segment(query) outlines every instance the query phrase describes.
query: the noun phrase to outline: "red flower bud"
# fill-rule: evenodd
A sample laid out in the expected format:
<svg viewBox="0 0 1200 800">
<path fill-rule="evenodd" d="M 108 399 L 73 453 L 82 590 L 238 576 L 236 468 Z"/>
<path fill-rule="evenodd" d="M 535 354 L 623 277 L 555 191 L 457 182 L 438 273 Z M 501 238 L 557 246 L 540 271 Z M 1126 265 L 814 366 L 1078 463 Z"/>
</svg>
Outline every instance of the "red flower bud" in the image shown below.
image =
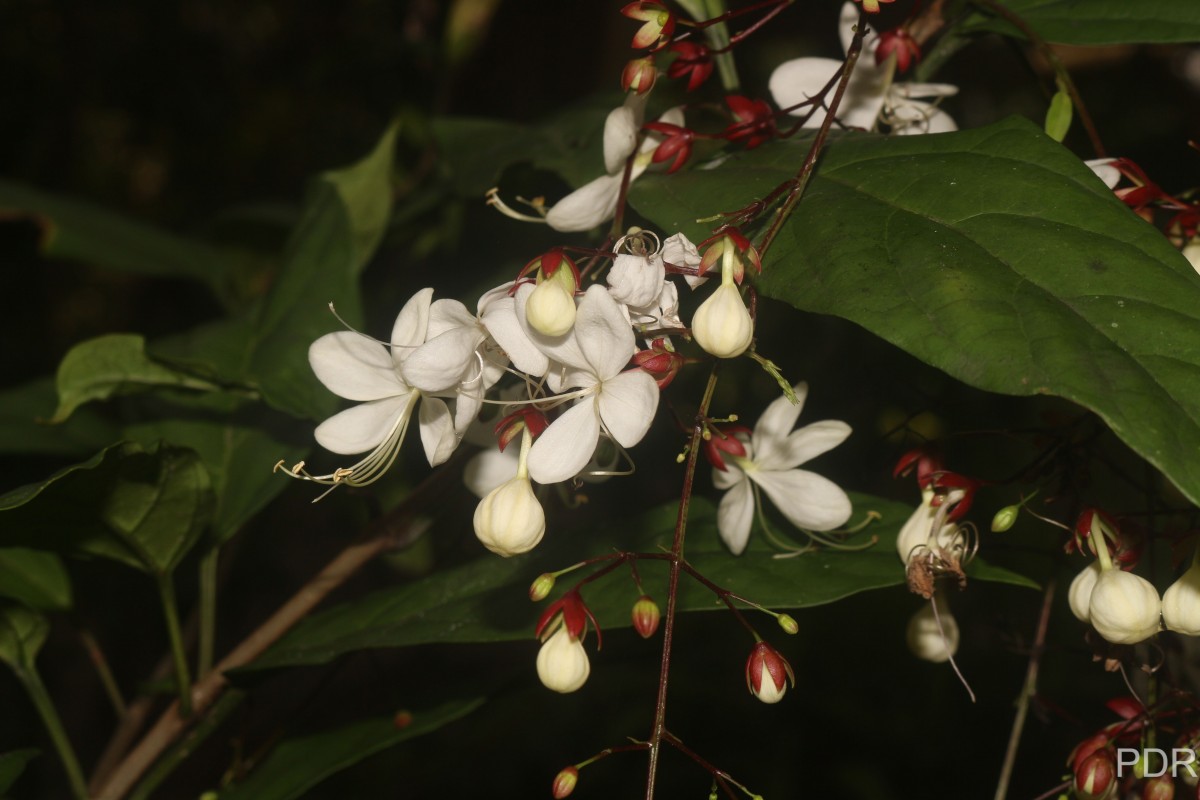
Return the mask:
<svg viewBox="0 0 1200 800">
<path fill-rule="evenodd" d="M 752 100 L 743 96 L 731 95 L 726 97 L 726 102 L 735 119 L 735 123 L 727 128 L 723 136 L 730 141 L 745 140 L 746 148 L 752 149 L 778 135 L 772 108 L 763 100 Z"/>
<path fill-rule="evenodd" d="M 714 425 L 711 437 L 705 440 L 703 445 L 705 457 L 713 467 L 722 471 L 728 471 L 722 454 L 724 453 L 744 458 L 746 454 L 744 443 L 734 434 L 741 433 L 750 435 L 750 429 L 744 426 L 736 425 L 728 425 L 718 426 Z"/>
<path fill-rule="evenodd" d="M 690 41 L 680 41 L 672 44 L 668 49 L 678 55 L 667 69 L 667 76 L 673 80 L 688 75 L 687 91 L 693 91 L 703 84 L 711 75 L 715 67 L 710 51 L 705 45 Z"/>
<path fill-rule="evenodd" d="M 572 794 L 578 781 L 579 771 L 573 766 L 562 769 L 556 776 L 553 785 L 553 797 L 557 800 L 561 800 Z"/>
<path fill-rule="evenodd" d="M 1117 789 L 1117 779 L 1115 762 L 1111 750 L 1102 749 L 1082 760 L 1075 772 L 1073 784 L 1074 793 L 1079 800 L 1106 800 L 1114 795 Z"/>
<path fill-rule="evenodd" d="M 668 174 L 677 171 L 689 158 L 693 141 L 695 137 L 695 131 L 668 123 L 658 122 L 645 123 L 642 128 L 661 134 L 665 137 L 655 149 L 651 159 L 655 163 L 661 163 L 673 157 L 673 161 L 667 170 Z"/>
<path fill-rule="evenodd" d="M 654 635 L 658 627 L 661 617 L 659 608 L 653 599 L 647 595 L 643 595 L 635 603 L 632 610 L 632 618 L 633 626 L 640 636 L 647 639 Z"/>
<path fill-rule="evenodd" d="M 632 361 L 653 377 L 660 389 L 664 389 L 673 381 L 679 370 L 685 362 L 685 358 L 671 347 L 667 339 L 661 337 L 653 340 L 649 349 L 636 352 Z"/>
<path fill-rule="evenodd" d="M 647 93 L 653 86 L 657 77 L 657 73 L 652 56 L 648 55 L 642 58 L 630 60 L 623 69 L 621 79 L 622 88 L 626 91 L 634 91 L 639 95 Z"/>
<path fill-rule="evenodd" d="M 896 58 L 896 67 L 899 73 L 905 73 L 912 64 L 919 62 L 921 55 L 920 47 L 905 28 L 897 28 L 880 35 L 875 55 L 876 65 L 882 65 L 893 53 Z"/>
<path fill-rule="evenodd" d="M 1174 800 L 1175 794 L 1175 786 L 1174 779 L 1169 775 L 1163 775 L 1150 778 L 1146 780 L 1143 786 L 1141 796 L 1142 800 Z"/>
<path fill-rule="evenodd" d="M 676 25 L 676 16 L 661 4 L 656 2 L 633 2 L 622 8 L 620 14 L 644 23 L 635 35 L 632 41 L 633 48 L 648 48 L 659 49 L 670 40 Z"/>
<path fill-rule="evenodd" d="M 794 673 L 790 665 L 776 649 L 761 640 L 753 648 L 746 665 L 746 678 L 749 691 L 764 703 L 775 703 L 782 699 L 789 684 L 795 685 Z"/>
</svg>

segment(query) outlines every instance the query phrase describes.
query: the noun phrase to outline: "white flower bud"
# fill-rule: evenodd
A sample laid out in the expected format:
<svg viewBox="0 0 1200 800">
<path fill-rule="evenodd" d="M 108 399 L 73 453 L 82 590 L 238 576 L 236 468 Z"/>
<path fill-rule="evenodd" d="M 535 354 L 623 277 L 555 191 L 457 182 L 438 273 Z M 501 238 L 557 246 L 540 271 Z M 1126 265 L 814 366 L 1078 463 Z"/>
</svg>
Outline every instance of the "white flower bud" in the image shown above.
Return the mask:
<svg viewBox="0 0 1200 800">
<path fill-rule="evenodd" d="M 1100 561 L 1096 560 L 1075 577 L 1070 585 L 1068 592 L 1068 600 L 1070 609 L 1075 617 L 1085 623 L 1090 623 L 1090 605 L 1092 592 L 1101 573 Z"/>
<path fill-rule="evenodd" d="M 926 604 L 911 617 L 906 630 L 907 643 L 912 653 L 919 658 L 936 663 L 947 662 L 957 650 L 960 638 L 959 626 L 943 602 L 939 610 L 941 625 L 940 629 L 931 604 Z"/>
<path fill-rule="evenodd" d="M 636 308 L 646 307 L 658 300 L 662 293 L 665 276 L 665 270 L 662 259 L 658 257 L 650 257 L 625 253 L 617 255 L 607 277 L 611 296 L 620 303 Z"/>
<path fill-rule="evenodd" d="M 1145 640 L 1158 631 L 1161 603 L 1158 592 L 1150 582 L 1138 576 L 1115 568 L 1104 570 L 1098 578 L 1091 594 L 1089 606 L 1089 614 L 1091 623 L 1104 639 L 1115 644 L 1133 644 Z"/>
<path fill-rule="evenodd" d="M 574 325 L 576 314 L 576 307 L 572 291 L 565 282 L 574 283 L 569 270 L 559 269 L 553 276 L 539 282 L 529 297 L 526 306 L 526 317 L 529 324 L 533 329 L 547 336 L 557 337 L 568 333 Z M 567 281 L 562 280 L 558 276 L 566 274 Z"/>
<path fill-rule="evenodd" d="M 1170 630 L 1190 636 L 1200 635 L 1200 565 L 1194 564 L 1174 583 L 1165 592 L 1162 599 L 1162 616 L 1165 627 Z"/>
<path fill-rule="evenodd" d="M 692 334 L 696 342 L 707 352 L 720 358 L 730 358 L 738 356 L 748 348 L 753 338 L 753 322 L 737 288 L 732 281 L 724 282 L 698 308 L 692 320 Z"/>
<path fill-rule="evenodd" d="M 475 532 L 480 541 L 491 551 L 505 557 L 527 552 L 540 543 L 545 531 L 545 518 L 543 509 L 534 494 L 529 477 L 518 475 L 490 492 L 479 504 L 475 510 L 473 522 Z"/>
<path fill-rule="evenodd" d="M 583 686 L 590 674 L 590 664 L 582 642 L 570 636 L 565 625 L 561 625 L 543 644 L 538 654 L 536 663 L 539 679 L 547 688 L 560 693 L 574 692 Z"/>
</svg>

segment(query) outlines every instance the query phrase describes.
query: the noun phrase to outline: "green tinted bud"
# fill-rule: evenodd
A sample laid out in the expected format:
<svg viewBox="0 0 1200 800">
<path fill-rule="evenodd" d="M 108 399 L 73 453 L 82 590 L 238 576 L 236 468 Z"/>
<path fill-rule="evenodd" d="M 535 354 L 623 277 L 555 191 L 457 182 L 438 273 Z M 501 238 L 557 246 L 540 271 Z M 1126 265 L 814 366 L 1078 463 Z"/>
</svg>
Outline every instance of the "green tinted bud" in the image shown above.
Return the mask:
<svg viewBox="0 0 1200 800">
<path fill-rule="evenodd" d="M 1018 518 L 1020 507 L 1019 505 L 1011 505 L 1003 508 L 996 512 L 991 523 L 991 531 L 998 533 L 1005 532 L 1012 528 Z"/>
<path fill-rule="evenodd" d="M 529 596 L 531 601 L 538 602 L 546 598 L 555 585 L 556 579 L 554 575 L 550 573 L 543 573 L 536 578 L 529 588 Z"/>
<path fill-rule="evenodd" d="M 798 624 L 794 618 L 787 614 L 780 614 L 777 619 L 778 624 L 785 632 L 792 635 L 797 634 L 799 629 Z"/>
</svg>

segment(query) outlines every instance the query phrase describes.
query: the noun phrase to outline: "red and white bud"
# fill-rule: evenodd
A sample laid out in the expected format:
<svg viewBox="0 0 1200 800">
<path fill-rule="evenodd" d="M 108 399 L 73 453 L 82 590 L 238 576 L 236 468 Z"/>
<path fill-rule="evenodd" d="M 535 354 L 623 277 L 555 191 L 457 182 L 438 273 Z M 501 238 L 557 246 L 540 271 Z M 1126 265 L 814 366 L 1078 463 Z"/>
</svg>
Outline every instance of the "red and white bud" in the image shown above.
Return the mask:
<svg viewBox="0 0 1200 800">
<path fill-rule="evenodd" d="M 790 683 L 793 687 L 795 683 L 794 673 L 790 665 L 776 649 L 761 640 L 753 648 L 746 665 L 746 677 L 748 690 L 763 703 L 773 704 L 782 699 Z"/>
<path fill-rule="evenodd" d="M 634 604 L 631 615 L 634 628 L 641 637 L 647 639 L 654 635 L 659 625 L 661 617 L 660 609 L 653 599 L 647 595 L 643 595 Z"/>
<path fill-rule="evenodd" d="M 556 776 L 553 783 L 552 792 L 555 800 L 561 800 L 571 795 L 575 789 L 578 781 L 579 773 L 578 769 L 573 766 L 569 766 L 560 771 Z"/>
<path fill-rule="evenodd" d="M 1092 591 L 1089 604 L 1089 615 L 1091 623 L 1104 639 L 1115 644 L 1135 644 L 1148 638 L 1158 632 L 1160 623 L 1161 600 L 1155 587 L 1148 581 L 1136 575 L 1113 567 L 1102 571 Z"/>
<path fill-rule="evenodd" d="M 559 268 L 549 275 L 540 275 L 537 285 L 529 297 L 526 307 L 526 319 L 533 329 L 545 335 L 554 337 L 564 335 L 570 331 L 574 325 L 576 314 L 576 306 L 573 294 L 577 288 L 577 281 L 571 270 Z"/>
<path fill-rule="evenodd" d="M 1200 635 L 1200 565 L 1195 558 L 1188 570 L 1165 591 L 1162 600 L 1162 618 L 1166 629 L 1191 636 Z M 1200 558 L 1200 548 L 1196 554 Z"/>
<path fill-rule="evenodd" d="M 560 625 L 555 632 L 546 639 L 539 651 L 536 662 L 538 677 L 545 686 L 555 692 L 566 693 L 574 692 L 583 686 L 590 674 L 590 664 L 581 640 L 571 635 L 566 625 Z"/>
<path fill-rule="evenodd" d="M 1115 761 L 1111 750 L 1105 749 L 1096 752 L 1081 761 L 1075 771 L 1072 786 L 1075 797 L 1079 800 L 1106 800 L 1116 794 L 1118 784 Z"/>
<path fill-rule="evenodd" d="M 1100 561 L 1095 561 L 1076 576 L 1070 585 L 1068 592 L 1068 600 L 1070 609 L 1075 617 L 1085 623 L 1090 623 L 1090 605 L 1092 592 L 1101 573 Z"/>
<path fill-rule="evenodd" d="M 956 652 L 960 639 L 960 632 L 956 620 L 943 602 L 936 616 L 932 604 L 927 603 L 910 618 L 906 632 L 906 640 L 911 652 L 919 658 L 935 663 L 947 662 Z M 938 623 L 940 617 L 940 628 Z"/>
<path fill-rule="evenodd" d="M 637 94 L 642 95 L 650 91 L 656 81 L 657 73 L 652 56 L 648 55 L 641 58 L 629 60 L 622 71 L 621 82 L 623 90 L 636 92 Z"/>
<path fill-rule="evenodd" d="M 621 14 L 627 17 L 644 23 L 632 39 L 633 48 L 650 48 L 659 49 L 670 40 L 676 25 L 675 15 L 659 2 L 632 2 L 621 9 Z"/>
<path fill-rule="evenodd" d="M 1141 795 L 1142 800 L 1175 800 L 1175 783 L 1172 776 L 1164 774 L 1156 777 L 1148 778 L 1143 785 Z"/>
<path fill-rule="evenodd" d="M 556 577 L 551 573 L 543 573 L 536 578 L 530 586 L 528 594 L 531 601 L 538 602 L 546 598 L 552 590 L 556 582 Z"/>
</svg>

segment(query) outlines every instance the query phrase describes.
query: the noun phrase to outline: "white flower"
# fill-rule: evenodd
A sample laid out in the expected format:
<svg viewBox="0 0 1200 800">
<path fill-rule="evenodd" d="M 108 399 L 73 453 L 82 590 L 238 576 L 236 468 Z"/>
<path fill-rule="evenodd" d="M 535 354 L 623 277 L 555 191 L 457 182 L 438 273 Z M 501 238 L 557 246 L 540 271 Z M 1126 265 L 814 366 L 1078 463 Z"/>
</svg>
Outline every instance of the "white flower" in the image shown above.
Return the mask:
<svg viewBox="0 0 1200 800">
<path fill-rule="evenodd" d="M 948 97 L 957 93 L 957 87 L 940 84 L 893 83 L 894 59 L 889 59 L 879 66 L 875 63 L 876 39 L 865 40 L 838 110 L 838 119 L 846 126 L 872 130 L 880 119 L 888 124 L 894 134 L 937 133 L 958 130 L 950 115 L 922 99 Z M 843 63 L 833 59 L 807 57 L 788 61 L 778 65 L 769 80 L 769 89 L 777 105 L 782 108 L 790 108 L 820 93 Z M 844 50 L 848 49 L 859 14 L 856 4 L 847 2 L 843 7 L 839 23 L 839 30 Z M 804 123 L 805 127 L 818 128 L 825 119 L 825 111 L 819 108 Z M 793 115 L 806 115 L 811 109 L 807 106 L 792 111 Z"/>
<path fill-rule="evenodd" d="M 905 523 L 897 537 L 896 543 L 898 554 L 906 565 L 914 552 L 924 548 L 950 550 L 956 546 L 958 526 L 954 523 L 944 521 L 948 510 L 965 496 L 965 491 L 961 489 L 953 489 L 944 497 L 941 505 L 937 506 L 932 505 L 935 493 L 931 487 L 922 488 L 922 502 Z M 935 524 L 941 527 L 935 538 L 933 531 Z"/>
<path fill-rule="evenodd" d="M 590 664 L 581 641 L 571 636 L 565 625 L 561 625 L 543 644 L 538 653 L 536 663 L 539 678 L 546 687 L 556 692 L 563 693 L 574 692 L 583 686 L 590 674 Z"/>
<path fill-rule="evenodd" d="M 1098 560 L 1092 563 L 1075 577 L 1069 587 L 1068 596 L 1069 606 L 1074 616 L 1082 622 L 1090 623 L 1090 605 L 1092 592 L 1101 573 L 1101 566 Z"/>
<path fill-rule="evenodd" d="M 836 484 L 815 473 L 798 469 L 800 465 L 840 444 L 852 431 L 844 422 L 832 420 L 819 421 L 793 431 L 807 395 L 807 383 L 799 383 L 794 388 L 798 402 L 794 406 L 785 395 L 772 402 L 759 419 L 748 441 L 744 441 L 746 456 L 723 454 L 727 470 L 714 469 L 713 480 L 717 488 L 727 491 L 718 508 L 718 529 L 723 540 L 735 555 L 743 552 L 747 545 L 760 487 L 792 524 L 802 529 L 824 531 L 838 527 L 848 520 L 852 510 L 849 498 Z"/>
<path fill-rule="evenodd" d="M 361 402 L 327 419 L 316 428 L 315 437 L 322 447 L 339 454 L 354 454 L 370 451 L 369 455 L 351 467 L 339 469 L 327 475 L 314 476 L 304 472 L 302 463 L 292 470 L 293 475 L 326 484 L 365 485 L 378 479 L 394 461 L 414 411 L 424 395 L 408 383 L 403 375 L 404 362 L 413 350 L 424 343 L 429 324 L 432 289 L 422 289 L 405 304 L 394 323 L 390 347 L 351 330 L 323 335 L 310 346 L 309 360 L 316 377 L 331 391 L 341 397 Z M 420 403 L 419 422 L 422 442 L 432 467 L 448 459 L 458 441 L 453 420 L 445 403 L 438 398 L 427 397 Z"/>
<path fill-rule="evenodd" d="M 1089 605 L 1089 615 L 1092 625 L 1103 638 L 1115 644 L 1136 644 L 1158 632 L 1161 606 L 1161 601 L 1157 591 L 1150 582 L 1138 576 L 1110 566 L 1099 576 L 1091 594 Z"/>
<path fill-rule="evenodd" d="M 695 269 L 701 265 L 702 259 L 697 247 L 681 233 L 676 233 L 664 241 L 661 255 L 664 261 L 678 267 L 687 267 Z M 684 274 L 684 279 L 690 288 L 694 289 L 708 280 L 707 276 L 689 275 Z"/>
<path fill-rule="evenodd" d="M 628 320 L 603 285 L 592 284 L 579 303 L 574 327 L 566 336 L 547 337 L 527 328 L 527 336 L 560 367 L 550 370 L 548 382 L 555 391 L 574 389 L 569 395 L 578 398 L 575 404 L 555 420 L 540 436 L 530 452 L 529 468 L 531 479 L 542 484 L 556 483 L 573 477 L 585 466 L 595 450 L 602 428 L 622 447 L 631 447 L 640 441 L 650 427 L 658 403 L 658 388 L 653 378 L 641 369 L 622 371 L 635 352 L 634 336 Z M 519 289 L 516 298 L 517 316 L 521 320 L 532 288 L 527 285 Z"/>
<path fill-rule="evenodd" d="M 645 307 L 656 301 L 662 292 L 665 279 L 665 269 L 662 257 L 658 255 L 651 256 L 628 253 L 622 253 L 617 255 L 607 275 L 607 282 L 610 288 L 610 295 L 618 302 L 637 308 Z"/>
<path fill-rule="evenodd" d="M 1162 598 L 1162 616 L 1165 627 L 1170 630 L 1190 636 L 1200 635 L 1200 563 L 1194 561 L 1187 571 L 1167 589 Z M 1196 557 L 1200 557 L 1199 549 Z"/>
<path fill-rule="evenodd" d="M 934 600 L 940 603 L 937 617 L 931 603 L 925 605 L 911 617 L 906 630 L 907 643 L 911 651 L 919 658 L 936 663 L 946 662 L 956 653 L 960 638 L 960 632 L 956 621 L 949 611 L 947 606 L 939 599 Z M 942 622 L 939 629 L 938 616 Z"/>
</svg>

